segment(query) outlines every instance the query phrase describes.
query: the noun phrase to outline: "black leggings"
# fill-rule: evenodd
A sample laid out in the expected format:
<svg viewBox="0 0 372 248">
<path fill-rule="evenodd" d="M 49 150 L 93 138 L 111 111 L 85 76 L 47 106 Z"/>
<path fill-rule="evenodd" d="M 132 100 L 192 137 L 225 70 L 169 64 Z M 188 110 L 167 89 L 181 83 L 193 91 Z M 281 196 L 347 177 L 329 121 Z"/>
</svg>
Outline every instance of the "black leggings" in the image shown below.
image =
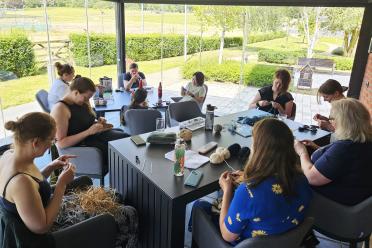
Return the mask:
<svg viewBox="0 0 372 248">
<path fill-rule="evenodd" d="M 103 161 L 105 165 L 107 165 L 108 159 L 108 142 L 111 141 L 128 137 L 130 136 L 121 129 L 119 129 L 115 128 L 110 130 L 90 136 L 85 139 L 81 144 L 81 145 L 95 147 L 101 150 L 103 157 Z"/>
</svg>

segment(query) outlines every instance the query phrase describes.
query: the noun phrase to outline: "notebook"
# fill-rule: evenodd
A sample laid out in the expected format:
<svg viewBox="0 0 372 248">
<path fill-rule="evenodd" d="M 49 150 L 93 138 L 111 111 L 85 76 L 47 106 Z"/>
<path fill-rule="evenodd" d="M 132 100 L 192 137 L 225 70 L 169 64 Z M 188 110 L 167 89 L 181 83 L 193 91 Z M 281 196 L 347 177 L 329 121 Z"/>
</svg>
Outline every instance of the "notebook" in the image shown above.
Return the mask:
<svg viewBox="0 0 372 248">
<path fill-rule="evenodd" d="M 208 162 L 209 162 L 209 158 L 205 156 L 201 155 L 197 152 L 190 150 L 186 150 L 185 155 L 185 167 L 191 169 L 196 169 Z M 171 151 L 165 154 L 165 158 L 169 160 L 174 162 L 175 161 L 174 156 L 174 150 Z"/>
</svg>

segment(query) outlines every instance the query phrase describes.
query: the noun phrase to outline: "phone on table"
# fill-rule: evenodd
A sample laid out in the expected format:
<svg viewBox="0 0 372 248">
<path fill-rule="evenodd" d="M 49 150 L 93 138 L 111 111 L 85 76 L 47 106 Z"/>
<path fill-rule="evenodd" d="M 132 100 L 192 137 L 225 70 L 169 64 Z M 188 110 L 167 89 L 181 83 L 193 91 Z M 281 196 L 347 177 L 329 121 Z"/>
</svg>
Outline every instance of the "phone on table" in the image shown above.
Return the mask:
<svg viewBox="0 0 372 248">
<path fill-rule="evenodd" d="M 197 170 L 192 170 L 189 175 L 186 179 L 184 183 L 185 185 L 193 187 L 196 187 L 199 183 L 203 174 L 201 171 Z"/>
<path fill-rule="evenodd" d="M 138 135 L 134 135 L 136 136 L 131 136 L 130 138 L 135 144 L 137 146 L 145 145 L 146 143 L 146 141 L 142 139 L 142 137 Z"/>
</svg>

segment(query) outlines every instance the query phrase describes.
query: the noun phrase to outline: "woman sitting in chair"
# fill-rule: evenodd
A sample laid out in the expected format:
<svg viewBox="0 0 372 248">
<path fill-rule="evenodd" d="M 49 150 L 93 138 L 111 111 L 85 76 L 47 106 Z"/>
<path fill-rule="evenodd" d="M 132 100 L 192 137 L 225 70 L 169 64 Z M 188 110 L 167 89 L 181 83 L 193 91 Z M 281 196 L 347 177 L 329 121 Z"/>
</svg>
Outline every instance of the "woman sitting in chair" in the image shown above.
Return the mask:
<svg viewBox="0 0 372 248">
<path fill-rule="evenodd" d="M 125 125 L 125 113 L 127 110 L 134 109 L 149 109 L 147 99 L 147 90 L 143 89 L 145 88 L 139 88 L 141 89 L 137 89 L 134 94 L 130 105 L 128 106 L 123 106 L 121 112 L 121 124 L 124 125 Z"/>
<path fill-rule="evenodd" d="M 338 100 L 343 99 L 346 97 L 343 95 L 344 89 L 339 82 L 333 79 L 329 79 L 321 85 L 318 90 L 317 96 L 318 100 L 318 103 L 320 103 L 320 97 L 323 97 L 324 101 L 331 103 L 334 101 Z M 335 131 L 334 128 L 330 122 L 328 117 L 323 116 L 319 114 L 316 114 L 313 118 L 318 124 L 318 125 L 321 129 L 333 132 Z"/>
<path fill-rule="evenodd" d="M 1 209 L 19 216 L 24 224 L 32 233 L 41 234 L 48 232 L 57 216 L 67 184 L 71 182 L 74 177 L 75 167 L 67 162 L 71 156 L 63 156 L 52 162 L 40 172 L 34 163 L 34 159 L 43 155 L 55 140 L 56 124 L 49 114 L 39 112 L 35 112 L 24 115 L 17 121 L 10 121 L 5 124 L 5 128 L 14 133 L 14 148 L 4 153 L 0 160 L 0 190 L 2 194 L 0 198 L 0 207 Z M 53 195 L 50 185 L 46 180 L 55 169 L 64 168 L 59 177 Z M 0 241 L 3 245 L 4 240 Z"/>
<path fill-rule="evenodd" d="M 183 87 L 181 89 L 181 93 L 182 99 L 179 101 L 196 101 L 200 107 L 202 105 L 206 96 L 206 90 L 204 86 L 204 81 L 205 77 L 203 73 L 201 72 L 195 72 L 193 75 L 192 82 L 189 82 L 186 87 L 187 88 Z"/>
<path fill-rule="evenodd" d="M 75 72 L 74 67 L 68 64 L 62 64 L 56 61 L 55 65 L 59 78 L 58 78 L 54 80 L 52 85 L 48 94 L 48 100 L 49 108 L 52 109 L 54 105 L 64 97 L 69 91 L 69 84 L 73 79 L 75 75 Z"/>
<path fill-rule="evenodd" d="M 41 171 L 37 167 L 34 162 L 35 158 L 40 157 L 49 149 L 55 140 L 56 128 L 56 122 L 48 113 L 34 112 L 25 115 L 16 121 L 8 121 L 4 127 L 14 133 L 14 149 L 6 151 L 0 159 L 0 190 L 2 194 L 0 198 L 0 234 L 2 247 L 38 247 L 52 247 L 53 241 L 46 234 L 50 234 L 51 230 L 60 229 L 59 220 L 63 217 L 59 216 L 65 214 L 70 226 L 80 219 L 89 218 L 89 214 L 82 211 L 80 206 L 71 204 L 71 195 L 64 197 L 66 189 L 76 189 L 76 185 L 81 189 L 93 183 L 88 177 L 82 177 L 74 180 L 75 166 L 69 163 L 69 159 L 76 156 L 65 155 L 53 161 Z M 127 243 L 127 247 L 136 247 L 137 233 L 137 217 L 134 207 L 120 205 L 120 213 L 114 218 L 121 226 L 116 242 Z M 53 171 L 59 169 L 63 169 L 53 191 L 47 179 Z M 70 247 L 77 247 L 78 240 L 71 238 Z M 101 235 L 97 228 L 97 232 L 89 234 L 85 231 L 82 235 Z M 71 212 L 78 213 L 75 217 L 71 219 Z M 91 228 L 89 232 L 93 232 L 94 228 Z"/>
<path fill-rule="evenodd" d="M 292 115 L 293 101 L 293 97 L 288 91 L 289 86 L 291 79 L 290 73 L 286 70 L 282 69 L 275 72 L 274 77 L 273 84 L 259 89 L 256 95 L 249 106 L 250 109 L 257 108 L 260 110 L 275 114 L 281 113 L 282 114 L 286 114 L 289 119 Z"/>
<path fill-rule="evenodd" d="M 296 155 L 294 149 L 287 145 L 294 142 L 293 134 L 289 128 L 282 122 L 272 118 L 259 121 L 254 125 L 253 132 L 253 136 L 252 153 L 244 169 L 244 172 L 224 172 L 219 179 L 219 183 L 223 193 L 222 205 L 220 214 L 218 223 L 223 239 L 228 242 L 235 244 L 247 238 L 284 233 L 297 226 L 304 220 L 305 212 L 308 207 L 311 197 L 311 190 L 306 179 L 301 172 L 296 166 Z M 200 206 L 208 212 L 211 213 L 211 204 L 200 201 L 195 203 L 194 207 Z M 233 183 L 238 177 L 243 177 L 243 181 L 237 188 L 234 194 Z M 219 217 L 215 215 L 215 220 Z"/>
<path fill-rule="evenodd" d="M 348 205 L 355 205 L 372 196 L 372 181 L 369 176 L 372 175 L 372 167 L 370 161 L 372 161 L 372 127 L 370 123 L 371 119 L 369 112 L 357 99 L 342 99 L 332 103 L 330 118 L 329 119 L 335 130 L 336 141 L 324 147 L 319 147 L 313 142 L 309 141 L 295 142 L 295 149 L 301 160 L 301 166 L 313 189 L 328 198 L 341 204 Z M 310 158 L 305 145 L 317 149 Z"/>
<path fill-rule="evenodd" d="M 89 100 L 95 93 L 96 87 L 91 79 L 84 77 L 80 77 L 74 79 L 70 86 L 70 92 L 60 101 L 56 104 L 51 113 L 57 124 L 57 131 L 56 135 L 57 139 L 57 147 L 62 148 L 81 145 L 95 147 L 101 150 L 103 155 L 105 164 L 107 164 L 108 150 L 108 142 L 114 140 L 128 137 L 128 135 L 119 129 L 113 129 L 111 124 L 108 124 L 104 118 L 100 118 L 96 121 L 96 116 L 90 105 Z"/>
</svg>

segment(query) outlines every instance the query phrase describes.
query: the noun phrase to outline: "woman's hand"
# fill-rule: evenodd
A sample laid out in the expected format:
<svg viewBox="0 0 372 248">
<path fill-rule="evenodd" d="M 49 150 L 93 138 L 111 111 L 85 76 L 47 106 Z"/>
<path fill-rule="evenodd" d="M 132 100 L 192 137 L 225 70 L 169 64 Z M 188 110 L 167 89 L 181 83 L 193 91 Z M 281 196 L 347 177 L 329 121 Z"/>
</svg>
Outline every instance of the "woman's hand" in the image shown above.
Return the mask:
<svg viewBox="0 0 372 248">
<path fill-rule="evenodd" d="M 233 184 L 237 186 L 238 185 L 242 183 L 243 181 L 244 172 L 239 170 L 240 171 L 235 171 L 230 174 L 230 175 L 232 179 Z"/>
<path fill-rule="evenodd" d="M 264 107 L 270 105 L 270 102 L 265 100 L 260 100 L 259 102 L 258 100 L 258 105 L 262 107 Z"/>
<path fill-rule="evenodd" d="M 315 114 L 317 115 L 314 115 L 313 119 L 318 122 L 318 121 L 323 120 L 324 121 L 328 121 L 328 118 L 319 114 Z"/>
<path fill-rule="evenodd" d="M 78 157 L 75 155 L 63 155 L 58 158 L 52 161 L 49 165 L 49 166 L 53 167 L 53 170 L 59 169 L 64 167 L 68 165 L 69 161 L 69 159 Z"/>
<path fill-rule="evenodd" d="M 107 120 L 103 117 L 99 117 L 97 121 L 98 121 L 98 123 L 102 124 L 106 124 L 107 122 Z"/>
<path fill-rule="evenodd" d="M 294 144 L 294 148 L 295 150 L 298 155 L 298 156 L 302 157 L 301 156 L 308 153 L 306 148 L 304 144 L 297 140 L 295 140 Z"/>
<path fill-rule="evenodd" d="M 219 184 L 224 193 L 232 191 L 232 178 L 229 171 L 224 171 L 226 172 L 222 173 L 219 179 Z"/>
<path fill-rule="evenodd" d="M 278 109 L 282 108 L 280 107 L 282 106 L 278 103 L 274 101 L 271 102 L 273 108 Z"/>
<path fill-rule="evenodd" d="M 104 125 L 100 123 L 96 123 L 92 125 L 88 130 L 89 135 L 93 135 L 97 133 L 99 133 L 105 131 L 104 126 Z"/>
<path fill-rule="evenodd" d="M 76 170 L 75 166 L 70 163 L 69 163 L 64 169 L 60 175 L 59 176 L 57 181 L 57 185 L 60 184 L 64 186 L 65 186 L 71 182 L 74 178 L 75 174 L 75 170 Z"/>
<path fill-rule="evenodd" d="M 304 141 L 300 142 L 306 146 L 308 146 L 314 149 L 315 150 L 319 148 L 321 146 L 319 146 L 312 141 L 310 140 L 302 140 Z"/>
<path fill-rule="evenodd" d="M 331 123 L 329 121 L 325 120 L 318 120 L 318 126 L 323 130 L 328 130 L 326 131 L 334 132 L 335 130 Z"/>
</svg>

